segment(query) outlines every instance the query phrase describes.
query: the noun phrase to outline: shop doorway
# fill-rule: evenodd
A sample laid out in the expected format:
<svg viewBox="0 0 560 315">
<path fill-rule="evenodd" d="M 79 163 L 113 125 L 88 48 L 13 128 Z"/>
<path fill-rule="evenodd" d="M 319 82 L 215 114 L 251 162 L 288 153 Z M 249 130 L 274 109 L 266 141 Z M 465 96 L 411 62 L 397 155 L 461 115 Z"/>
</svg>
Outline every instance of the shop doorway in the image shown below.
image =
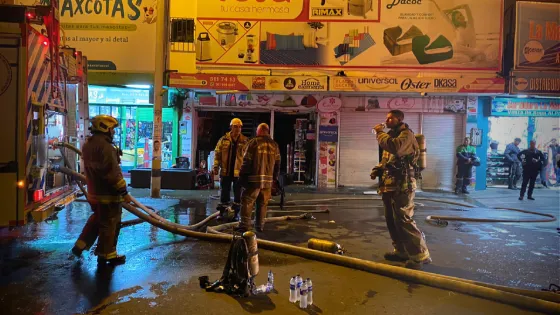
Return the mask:
<svg viewBox="0 0 560 315">
<path fill-rule="evenodd" d="M 304 184 L 315 184 L 316 147 L 315 136 L 315 124 L 309 114 L 275 112 L 274 119 L 274 139 L 279 145 L 281 156 L 281 167 L 280 171 L 285 185 L 293 183 Z"/>
<path fill-rule="evenodd" d="M 230 112 L 208 111 L 198 111 L 197 149 L 197 155 L 196 166 L 198 167 L 201 161 L 207 161 L 208 169 L 212 169 L 208 157 L 214 150 L 216 145 L 220 138 L 230 130 L 229 124 L 233 118 L 238 118 L 242 120 L 243 124 L 242 134 L 250 138 L 255 137 L 257 128 L 260 123 L 266 123 L 270 125 L 270 112 Z"/>
</svg>

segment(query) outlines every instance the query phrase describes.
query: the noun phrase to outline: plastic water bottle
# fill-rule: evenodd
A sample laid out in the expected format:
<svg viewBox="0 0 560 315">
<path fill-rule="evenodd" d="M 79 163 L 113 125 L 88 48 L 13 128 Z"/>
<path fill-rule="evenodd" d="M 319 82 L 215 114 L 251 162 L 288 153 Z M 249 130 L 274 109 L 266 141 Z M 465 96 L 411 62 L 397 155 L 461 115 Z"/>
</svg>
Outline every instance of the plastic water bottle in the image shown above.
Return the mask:
<svg viewBox="0 0 560 315">
<path fill-rule="evenodd" d="M 296 277 L 296 301 L 300 301 L 300 292 L 302 284 L 303 281 L 301 276 L 298 274 Z"/>
<path fill-rule="evenodd" d="M 313 295 L 312 286 L 312 282 L 310 278 L 307 278 L 307 305 L 309 306 L 313 304 Z"/>
<path fill-rule="evenodd" d="M 269 290 L 272 290 L 274 287 L 274 276 L 271 270 L 269 270 L 268 275 L 267 286 Z"/>
<path fill-rule="evenodd" d="M 269 287 L 263 284 L 255 288 L 253 292 L 255 294 L 259 294 L 266 293 L 270 292 L 270 291 Z"/>
<path fill-rule="evenodd" d="M 300 302 L 299 307 L 303 309 L 307 308 L 308 303 L 307 302 L 307 293 L 308 295 L 307 288 L 307 282 L 305 281 L 303 281 L 300 291 Z"/>
<path fill-rule="evenodd" d="M 289 302 L 294 303 L 297 301 L 296 296 L 296 277 L 292 277 L 290 281 L 290 293 Z"/>
</svg>

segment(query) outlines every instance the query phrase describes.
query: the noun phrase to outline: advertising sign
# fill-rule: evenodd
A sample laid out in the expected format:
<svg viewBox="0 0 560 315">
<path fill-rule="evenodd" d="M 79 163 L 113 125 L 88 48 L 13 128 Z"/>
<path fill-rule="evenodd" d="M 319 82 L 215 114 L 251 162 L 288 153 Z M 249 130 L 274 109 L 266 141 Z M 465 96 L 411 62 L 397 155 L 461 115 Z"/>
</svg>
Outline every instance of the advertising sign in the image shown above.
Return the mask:
<svg viewBox="0 0 560 315">
<path fill-rule="evenodd" d="M 515 48 L 515 69 L 523 69 L 560 70 L 560 3 L 517 2 L 517 18 Z"/>
<path fill-rule="evenodd" d="M 88 57 L 88 70 L 141 72 L 148 73 L 155 72 L 155 23 L 158 16 L 156 0 L 59 0 L 59 9 L 62 32 L 61 37 L 62 44 L 74 47 Z M 36 5 L 39 0 L 19 0 L 22 5 Z"/>
<path fill-rule="evenodd" d="M 334 112 L 339 111 L 342 106 L 342 102 L 340 98 L 336 97 L 327 97 L 318 102 L 317 106 L 317 110 L 320 112 Z"/>
<path fill-rule="evenodd" d="M 315 77 L 305 76 L 265 76 L 204 74 L 188 74 L 172 73 L 170 76 L 170 86 L 189 89 L 203 89 L 222 90 L 253 91 L 257 90 L 268 91 L 301 91 L 314 92 L 327 91 L 327 76 L 319 76 Z"/>
<path fill-rule="evenodd" d="M 398 0 L 199 0 L 197 27 L 197 64 L 210 66 L 221 65 L 276 67 L 314 67 L 342 69 L 347 68 L 408 68 L 493 71 L 500 69 L 501 62 L 502 24 L 503 0 Z"/>
<path fill-rule="evenodd" d="M 439 77 L 424 77 L 400 75 L 375 74 L 365 77 L 330 77 L 330 91 L 378 92 L 413 92 L 436 93 L 504 93 L 505 87 L 505 80 L 501 78 L 497 78 L 493 77 L 483 78 L 460 76 L 448 77 L 443 75 Z"/>
<path fill-rule="evenodd" d="M 491 108 L 491 116 L 525 116 L 548 117 L 560 117 L 560 100 L 556 99 L 530 99 L 508 98 L 496 98 L 492 101 Z"/>
<path fill-rule="evenodd" d="M 319 141 L 324 142 L 338 142 L 338 126 L 328 126 L 320 125 L 319 128 Z"/>
<path fill-rule="evenodd" d="M 510 94 L 532 94 L 554 96 L 560 97 L 560 72 L 556 71 L 541 72 L 521 71 L 512 71 L 512 78 L 510 81 Z"/>
</svg>

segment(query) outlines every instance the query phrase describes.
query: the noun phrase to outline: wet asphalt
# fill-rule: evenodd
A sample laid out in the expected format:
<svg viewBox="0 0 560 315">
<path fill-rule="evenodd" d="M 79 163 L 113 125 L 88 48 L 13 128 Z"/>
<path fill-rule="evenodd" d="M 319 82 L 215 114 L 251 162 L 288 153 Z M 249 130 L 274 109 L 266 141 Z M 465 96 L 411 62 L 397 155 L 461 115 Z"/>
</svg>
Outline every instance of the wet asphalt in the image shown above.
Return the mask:
<svg viewBox="0 0 560 315">
<path fill-rule="evenodd" d="M 407 312 L 418 314 L 500 314 L 504 313 L 525 314 L 529 312 L 509 306 L 452 292 L 264 250 L 259 251 L 261 272 L 256 283 L 263 283 L 269 269 L 275 273 L 276 292 L 248 299 L 233 298 L 224 294 L 208 293 L 198 287 L 198 276 L 208 275 L 212 281 L 220 277 L 227 255 L 228 245 L 200 241 L 177 236 L 144 223 L 123 228 L 119 242 L 119 251 L 127 256 L 127 263 L 123 266 L 98 268 L 93 250 L 78 260 L 68 253 L 89 215 L 89 206 L 83 202 L 75 202 L 45 222 L 31 224 L 22 228 L 0 230 L 1 247 L 0 308 L 3 314 L 177 314 L 298 313 L 321 314 L 403 314 Z M 415 218 L 419 227 L 425 234 L 434 263 L 425 267 L 425 271 L 507 286 L 536 290 L 560 283 L 560 238 L 558 221 L 547 223 L 477 223 L 451 222 L 447 227 L 435 226 L 424 221 L 426 215 L 454 215 L 474 217 L 531 218 L 535 216 L 500 210 L 491 210 L 484 206 L 514 206 L 527 209 L 538 207 L 539 211 L 558 215 L 558 191 L 548 191 L 534 204 L 514 202 L 509 191 L 482 192 L 478 198 L 462 199 L 480 206 L 476 208 L 451 206 L 429 201 L 418 201 Z M 268 224 L 261 238 L 304 246 L 311 237 L 333 240 L 344 246 L 349 256 L 385 263 L 382 254 L 391 248 L 384 221 L 382 203 L 378 200 L 317 201 L 317 206 L 291 205 L 284 210 L 330 210 L 327 214 L 314 214 L 312 219 Z M 161 215 L 172 221 L 184 224 L 197 223 L 215 210 L 216 200 L 207 197 L 215 192 L 167 192 L 170 197 L 158 200 L 141 198 L 141 202 L 162 210 Z M 288 302 L 288 279 L 297 273 L 313 278 L 315 306 L 304 311 Z M 364 198 L 362 194 L 312 194 L 304 192 L 288 194 L 289 201 L 350 196 Z M 145 196 L 147 191 L 135 191 L 135 196 Z M 134 219 L 132 215 L 125 213 L 122 220 Z M 445 199 L 459 200 L 456 196 L 444 195 Z M 423 195 L 442 199 L 442 195 Z M 271 210 L 280 210 L 272 205 Z"/>
</svg>

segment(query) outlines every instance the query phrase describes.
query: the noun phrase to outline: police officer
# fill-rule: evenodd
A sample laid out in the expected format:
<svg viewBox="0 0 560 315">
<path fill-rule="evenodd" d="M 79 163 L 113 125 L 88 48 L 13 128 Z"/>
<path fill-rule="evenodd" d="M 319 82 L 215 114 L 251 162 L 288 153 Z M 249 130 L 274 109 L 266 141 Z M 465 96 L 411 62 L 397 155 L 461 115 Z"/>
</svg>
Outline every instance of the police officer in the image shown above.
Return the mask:
<svg viewBox="0 0 560 315">
<path fill-rule="evenodd" d="M 117 254 L 116 248 L 120 229 L 122 210 L 122 202 L 131 203 L 131 197 L 127 191 L 127 185 L 122 175 L 118 150 L 112 143 L 118 121 L 109 115 L 98 115 L 92 119 L 90 129 L 92 134 L 86 141 L 82 150 L 82 155 L 88 190 L 88 200 L 91 205 L 93 213 L 88 220 L 72 251 L 76 256 L 80 256 L 83 250 L 90 248 L 98 236 L 98 244 L 96 250 L 99 264 L 109 263 L 114 264 L 121 264 L 125 262 L 126 256 Z"/>
<path fill-rule="evenodd" d="M 508 182 L 508 189 L 517 190 L 517 183 L 521 175 L 521 162 L 518 157 L 520 150 L 518 147 L 521 142 L 521 138 L 515 138 L 513 143 L 508 144 L 504 152 L 505 159 L 510 168 L 510 172 Z"/>
<path fill-rule="evenodd" d="M 222 216 L 230 203 L 230 192 L 233 183 L 234 197 L 233 210 L 234 208 L 236 218 L 240 210 L 240 205 L 241 187 L 238 182 L 239 172 L 243 159 L 243 153 L 248 140 L 241 132 L 243 124 L 239 118 L 233 118 L 230 123 L 230 131 L 220 138 L 215 149 L 215 155 L 213 169 L 213 174 L 220 174 L 220 179 L 221 195 L 220 199 L 221 203 L 218 208 Z"/>
<path fill-rule="evenodd" d="M 382 196 L 384 205 L 386 222 L 394 247 L 393 252 L 389 252 L 384 255 L 385 259 L 395 261 L 406 261 L 406 268 L 421 268 L 422 264 L 431 263 L 431 258 L 423 234 L 418 228 L 412 218 L 414 211 L 414 200 L 416 184 L 414 168 L 419 156 L 419 148 L 414 134 L 404 122 L 404 113 L 399 110 L 392 110 L 387 114 L 386 125 L 391 131 L 384 132 L 385 125 L 381 124 L 374 127 L 379 145 L 383 150 L 382 162 L 372 171 L 371 178 L 381 177 L 378 193 Z"/>
<path fill-rule="evenodd" d="M 242 195 L 241 218 L 239 230 L 246 231 L 251 228 L 251 214 L 256 200 L 257 206 L 255 225 L 256 230 L 262 232 L 264 227 L 268 202 L 271 198 L 271 190 L 273 183 L 278 179 L 280 168 L 280 153 L 278 145 L 269 135 L 269 126 L 263 123 L 258 126 L 257 132 L 257 136 L 248 142 L 240 173 L 240 179 L 244 188 Z"/>
<path fill-rule="evenodd" d="M 457 171 L 455 193 L 458 194 L 460 193 L 469 194 L 467 188 L 470 182 L 472 175 L 472 168 L 476 160 L 476 151 L 474 147 L 470 145 L 470 137 L 465 137 L 463 144 L 457 147 L 456 151 L 457 161 Z"/>
<path fill-rule="evenodd" d="M 523 200 L 527 188 L 527 184 L 529 184 L 528 192 L 527 195 L 529 200 L 535 200 L 532 196 L 535 183 L 537 176 L 544 164 L 544 156 L 541 151 L 536 148 L 536 141 L 532 140 L 530 143 L 530 148 L 522 151 L 517 155 L 522 164 L 523 168 L 523 179 L 520 194 L 519 200 Z"/>
</svg>

